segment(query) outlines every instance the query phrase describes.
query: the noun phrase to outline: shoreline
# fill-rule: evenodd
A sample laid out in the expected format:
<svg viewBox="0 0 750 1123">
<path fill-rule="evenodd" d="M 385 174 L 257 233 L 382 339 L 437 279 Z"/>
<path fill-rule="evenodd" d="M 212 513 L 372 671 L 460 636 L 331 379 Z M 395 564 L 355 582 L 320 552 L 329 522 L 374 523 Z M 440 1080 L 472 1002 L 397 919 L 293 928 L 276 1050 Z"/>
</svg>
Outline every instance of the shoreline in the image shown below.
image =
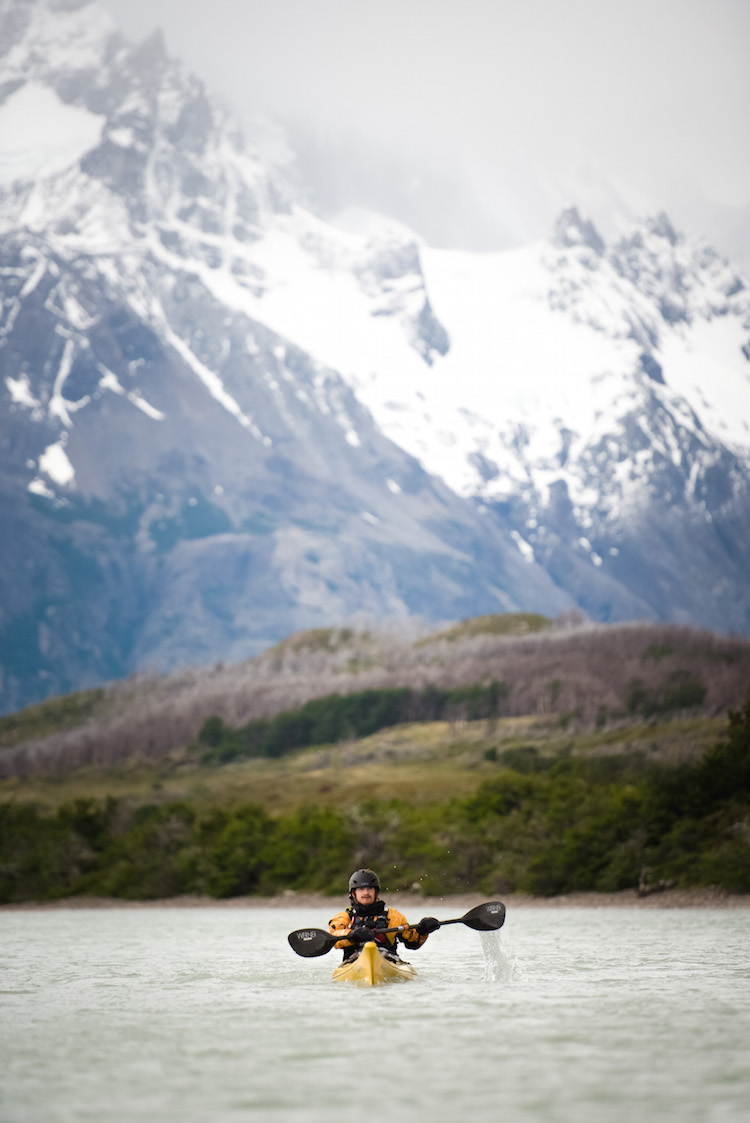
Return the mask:
<svg viewBox="0 0 750 1123">
<path fill-rule="evenodd" d="M 702 889 L 669 889 L 640 896 L 635 889 L 609 893 L 584 892 L 547 898 L 516 894 L 499 894 L 508 909 L 525 908 L 625 908 L 688 909 L 692 908 L 735 909 L 750 908 L 750 894 L 732 894 L 717 888 L 709 887 Z M 55 901 L 0 904 L 0 911 L 50 911 L 96 909 L 264 908 L 289 909 L 341 909 L 346 893 L 331 897 L 300 892 L 287 891 L 272 898 L 244 897 L 221 899 L 192 895 L 155 900 L 123 900 L 114 898 L 74 897 Z M 480 894 L 450 894 L 443 897 L 429 897 L 414 893 L 384 893 L 389 904 L 401 910 L 419 911 L 423 914 L 439 910 L 466 910 L 488 899 Z"/>
</svg>

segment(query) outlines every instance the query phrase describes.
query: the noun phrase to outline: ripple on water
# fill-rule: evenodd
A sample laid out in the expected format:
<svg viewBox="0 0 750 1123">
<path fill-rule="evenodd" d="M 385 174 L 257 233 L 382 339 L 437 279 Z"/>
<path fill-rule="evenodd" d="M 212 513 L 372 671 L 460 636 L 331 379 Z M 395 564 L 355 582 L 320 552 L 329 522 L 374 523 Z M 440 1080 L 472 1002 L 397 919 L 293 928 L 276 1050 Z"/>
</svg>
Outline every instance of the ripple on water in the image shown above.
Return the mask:
<svg viewBox="0 0 750 1123">
<path fill-rule="evenodd" d="M 440 930 L 411 959 L 420 971 L 415 982 L 365 991 L 330 982 L 338 952 L 311 961 L 294 956 L 285 939 L 289 929 L 325 925 L 328 917 L 303 910 L 208 908 L 4 913 L 1 972 L 4 1118 L 20 1123 L 118 1123 L 139 1117 L 158 1123 L 246 1123 L 250 1120 L 321 1123 L 362 1103 L 363 1086 L 373 1081 L 390 1123 L 456 1121 L 476 1112 L 505 1123 L 707 1123 L 746 1123 L 750 1089 L 746 1050 L 750 1032 L 750 910 L 512 909 L 501 932 L 481 935 L 457 925 Z"/>
</svg>

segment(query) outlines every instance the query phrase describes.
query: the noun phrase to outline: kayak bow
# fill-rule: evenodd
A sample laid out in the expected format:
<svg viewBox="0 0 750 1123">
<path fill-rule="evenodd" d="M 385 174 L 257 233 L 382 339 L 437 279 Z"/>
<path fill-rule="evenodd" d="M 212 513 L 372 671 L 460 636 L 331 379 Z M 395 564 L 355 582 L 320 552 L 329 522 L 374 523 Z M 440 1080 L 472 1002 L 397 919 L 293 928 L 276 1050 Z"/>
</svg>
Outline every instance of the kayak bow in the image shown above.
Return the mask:
<svg viewBox="0 0 750 1123">
<path fill-rule="evenodd" d="M 334 971 L 332 977 L 333 981 L 346 981 L 361 986 L 372 986 L 414 979 L 417 975 L 417 971 L 411 964 L 381 952 L 375 942 L 366 942 L 356 958 L 352 958 L 339 965 Z"/>
</svg>

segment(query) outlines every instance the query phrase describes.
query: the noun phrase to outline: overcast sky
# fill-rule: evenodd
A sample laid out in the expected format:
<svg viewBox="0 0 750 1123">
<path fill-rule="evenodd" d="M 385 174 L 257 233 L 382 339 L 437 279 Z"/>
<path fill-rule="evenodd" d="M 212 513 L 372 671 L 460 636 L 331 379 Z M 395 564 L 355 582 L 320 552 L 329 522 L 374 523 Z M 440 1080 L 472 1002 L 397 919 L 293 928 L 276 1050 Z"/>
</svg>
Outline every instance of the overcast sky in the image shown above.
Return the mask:
<svg viewBox="0 0 750 1123">
<path fill-rule="evenodd" d="M 725 252 L 750 260 L 750 62 L 750 2 L 744 0 L 370 0 L 103 0 L 127 36 L 139 39 L 160 25 L 170 53 L 181 58 L 246 118 L 268 115 L 286 127 L 297 160 L 289 169 L 306 188 L 312 202 L 328 213 L 348 205 L 365 205 L 397 214 L 433 242 L 489 249 L 544 234 L 562 204 L 575 203 L 607 229 L 614 215 L 664 208 L 683 229 L 709 234 Z"/>
</svg>

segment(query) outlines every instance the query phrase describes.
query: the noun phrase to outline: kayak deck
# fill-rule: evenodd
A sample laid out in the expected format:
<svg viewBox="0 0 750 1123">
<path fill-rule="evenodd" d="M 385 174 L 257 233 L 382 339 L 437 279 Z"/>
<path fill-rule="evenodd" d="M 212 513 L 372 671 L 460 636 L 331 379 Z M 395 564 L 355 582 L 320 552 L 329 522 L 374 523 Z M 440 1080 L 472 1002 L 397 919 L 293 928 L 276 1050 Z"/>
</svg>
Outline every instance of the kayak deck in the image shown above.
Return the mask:
<svg viewBox="0 0 750 1123">
<path fill-rule="evenodd" d="M 410 964 L 397 958 L 391 958 L 381 952 L 375 942 L 369 942 L 364 944 L 358 956 L 342 963 L 334 971 L 332 977 L 333 981 L 346 981 L 361 986 L 371 986 L 414 979 L 417 975 L 416 969 Z"/>
</svg>

